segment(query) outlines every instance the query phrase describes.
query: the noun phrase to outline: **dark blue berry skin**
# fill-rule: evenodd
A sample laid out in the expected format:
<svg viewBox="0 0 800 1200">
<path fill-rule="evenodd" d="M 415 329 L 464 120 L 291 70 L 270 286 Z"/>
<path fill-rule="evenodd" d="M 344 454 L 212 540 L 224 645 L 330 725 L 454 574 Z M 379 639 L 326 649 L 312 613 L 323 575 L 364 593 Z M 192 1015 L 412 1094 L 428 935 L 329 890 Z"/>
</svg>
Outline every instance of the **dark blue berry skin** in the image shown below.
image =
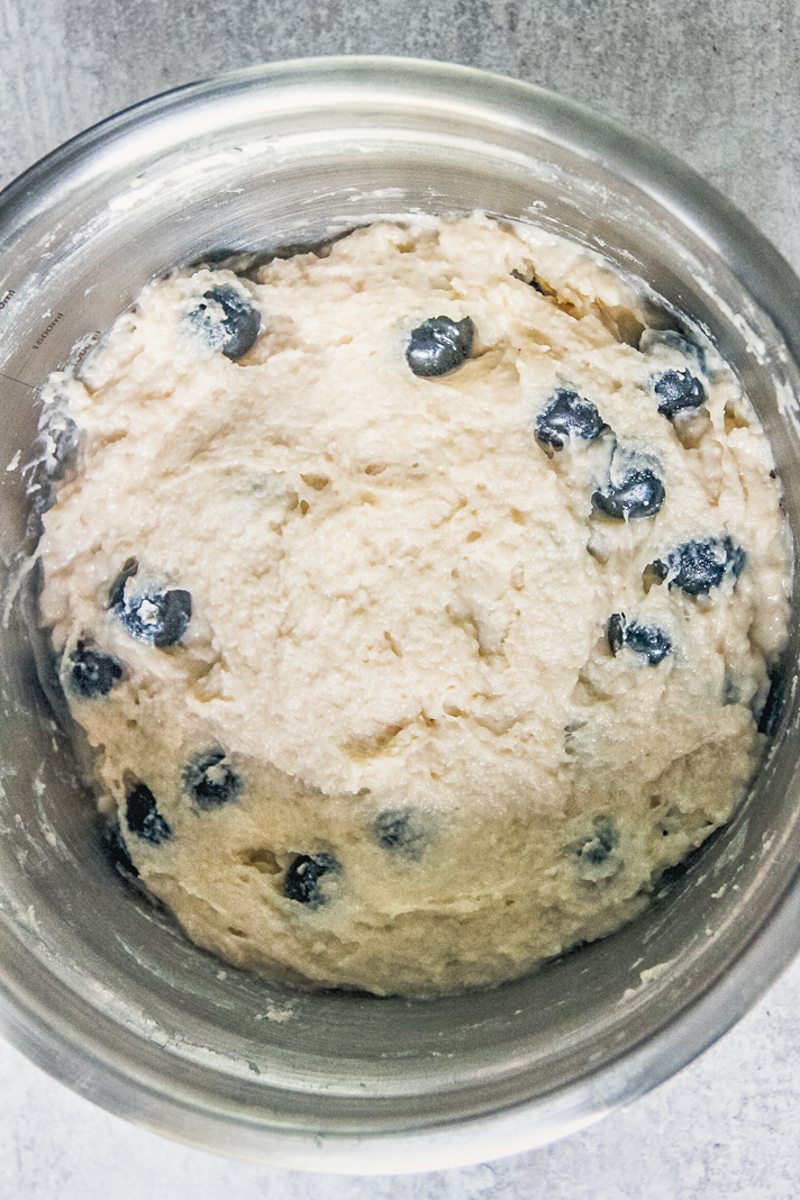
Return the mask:
<svg viewBox="0 0 800 1200">
<path fill-rule="evenodd" d="M 184 787 L 196 806 L 203 811 L 209 811 L 220 807 L 237 799 L 243 789 L 242 779 L 226 759 L 225 753 L 220 747 L 215 747 L 196 757 L 185 766 L 183 773 L 183 781 Z"/>
<path fill-rule="evenodd" d="M 56 501 L 56 490 L 53 484 L 53 479 L 48 473 L 46 461 L 41 460 L 35 464 L 31 474 L 27 492 L 30 502 L 31 511 L 36 517 L 40 517 L 52 509 Z"/>
<path fill-rule="evenodd" d="M 327 853 L 318 853 L 314 855 L 301 854 L 297 856 L 290 865 L 284 877 L 283 886 L 284 895 L 289 899 L 315 909 L 326 902 L 320 883 L 323 877 L 330 872 L 337 873 L 342 869 L 336 859 Z"/>
<path fill-rule="evenodd" d="M 406 857 L 416 859 L 420 857 L 427 841 L 426 835 L 416 825 L 414 812 L 410 810 L 386 810 L 376 817 L 373 828 L 376 840 L 382 848 L 393 854 L 398 853 Z"/>
<path fill-rule="evenodd" d="M 585 840 L 578 853 L 583 862 L 596 866 L 606 861 L 611 852 L 615 849 L 619 841 L 619 835 L 611 822 L 605 819 L 598 819 L 595 823 L 594 832 Z"/>
<path fill-rule="evenodd" d="M 728 564 L 735 578 L 738 579 L 742 573 L 746 564 L 747 556 L 743 548 L 734 543 L 728 535 L 723 540 L 723 544 L 725 551 Z"/>
<path fill-rule="evenodd" d="M 596 490 L 592 496 L 593 507 L 609 518 L 621 520 L 641 519 L 653 516 L 661 509 L 665 496 L 664 486 L 653 470 L 647 467 L 630 468 L 619 482 L 609 482 L 604 488 Z"/>
<path fill-rule="evenodd" d="M 512 270 L 511 275 L 514 278 L 531 287 L 540 294 L 544 295 L 546 292 L 534 274 L 530 279 L 526 277 L 526 275 L 516 270 Z"/>
<path fill-rule="evenodd" d="M 668 587 L 682 589 L 689 596 L 707 595 L 713 588 L 718 587 L 729 572 L 737 579 L 746 564 L 746 555 L 743 549 L 735 544 L 728 535 L 721 539 L 712 538 L 692 540 L 678 546 L 667 555 L 666 562 L 657 559 L 652 565 L 653 571 L 661 579 L 668 579 Z"/>
<path fill-rule="evenodd" d="M 671 641 L 664 631 L 657 627 L 641 625 L 635 622 L 630 622 L 627 627 L 625 634 L 625 645 L 647 659 L 648 663 L 653 666 L 660 664 L 673 647 Z"/>
<path fill-rule="evenodd" d="M 212 349 L 221 351 L 224 356 L 233 361 L 239 360 L 253 347 L 262 326 L 260 315 L 242 292 L 231 286 L 219 285 L 203 293 L 202 301 L 188 314 L 194 328 L 201 334 Z M 218 306 L 222 311 L 222 316 L 213 306 Z"/>
<path fill-rule="evenodd" d="M 44 460 L 46 476 L 55 482 L 62 479 L 74 461 L 79 447 L 80 435 L 77 425 L 71 418 L 61 416 L 52 420 L 45 431 L 43 436 L 46 452 Z"/>
<path fill-rule="evenodd" d="M 102 845 L 111 864 L 123 878 L 137 878 L 140 873 L 131 859 L 118 825 L 118 824 L 105 824 L 102 835 Z"/>
<path fill-rule="evenodd" d="M 123 665 L 113 656 L 91 648 L 85 640 L 79 640 L 68 659 L 68 679 L 71 690 L 83 698 L 94 698 L 107 695 L 116 684 L 123 678 L 124 670 Z"/>
<path fill-rule="evenodd" d="M 705 403 L 707 398 L 705 389 L 699 379 L 685 370 L 669 370 L 651 379 L 651 385 L 658 402 L 658 412 L 671 421 L 682 414 L 696 409 Z"/>
<path fill-rule="evenodd" d="M 126 803 L 126 819 L 129 830 L 138 837 L 155 845 L 159 845 L 171 839 L 172 835 L 171 827 L 158 810 L 156 800 L 151 790 L 144 783 L 136 783 L 128 793 Z"/>
<path fill-rule="evenodd" d="M 670 651 L 672 647 L 671 641 L 665 632 L 658 627 L 643 625 L 635 621 L 627 622 L 623 613 L 613 613 L 609 619 L 607 625 L 607 637 L 609 648 L 614 656 L 624 647 L 627 647 L 644 657 L 651 666 L 658 666 Z"/>
<path fill-rule="evenodd" d="M 535 435 L 539 444 L 560 452 L 571 438 L 589 442 L 596 440 L 607 427 L 601 418 L 597 408 L 592 402 L 578 395 L 574 390 L 564 387 L 557 387 L 537 416 L 535 424 Z"/>
<path fill-rule="evenodd" d="M 576 868 L 579 878 L 589 885 L 595 886 L 604 884 L 618 872 L 623 864 L 621 857 L 616 851 L 620 840 L 619 833 L 610 819 L 606 817 L 598 817 L 594 819 L 592 832 L 573 847 L 576 859 Z"/>
<path fill-rule="evenodd" d="M 150 594 L 136 595 L 120 599 L 114 607 L 114 611 L 130 636 L 140 641 L 152 643 L 158 648 L 167 648 L 181 641 L 187 630 L 192 614 L 192 595 L 184 589 L 168 589 Z"/>
<path fill-rule="evenodd" d="M 420 377 L 431 377 L 447 375 L 462 365 L 470 355 L 474 336 L 474 324 L 469 316 L 457 322 L 444 316 L 427 319 L 412 330 L 405 351 L 406 360 L 413 373 Z"/>
<path fill-rule="evenodd" d="M 606 631 L 607 642 L 611 653 L 615 656 L 623 648 L 625 641 L 626 620 L 623 613 L 612 613 L 607 622 Z"/>
</svg>

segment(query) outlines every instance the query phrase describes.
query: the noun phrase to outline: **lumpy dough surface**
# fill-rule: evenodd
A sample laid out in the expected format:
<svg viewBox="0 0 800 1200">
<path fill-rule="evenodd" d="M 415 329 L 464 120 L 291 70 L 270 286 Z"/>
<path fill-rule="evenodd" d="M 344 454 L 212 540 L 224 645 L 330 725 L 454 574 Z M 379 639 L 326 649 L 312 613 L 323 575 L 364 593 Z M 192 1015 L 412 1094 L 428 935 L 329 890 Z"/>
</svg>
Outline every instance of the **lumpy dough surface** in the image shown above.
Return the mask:
<svg viewBox="0 0 800 1200">
<path fill-rule="evenodd" d="M 149 286 L 75 376 L 53 377 L 46 390 L 47 468 L 59 479 L 38 549 L 45 569 L 40 616 L 50 630 L 69 709 L 94 750 L 97 791 L 123 855 L 196 942 L 230 961 L 317 983 L 419 995 L 506 980 L 577 943 L 606 935 L 641 910 L 660 875 L 727 819 L 754 771 L 765 739 L 757 728 L 787 624 L 787 544 L 770 447 L 734 376 L 709 347 L 654 328 L 649 306 L 610 268 L 556 236 L 475 217 L 427 224 L 379 223 L 352 233 L 323 252 L 274 261 L 247 279 L 220 268 L 176 273 Z"/>
</svg>

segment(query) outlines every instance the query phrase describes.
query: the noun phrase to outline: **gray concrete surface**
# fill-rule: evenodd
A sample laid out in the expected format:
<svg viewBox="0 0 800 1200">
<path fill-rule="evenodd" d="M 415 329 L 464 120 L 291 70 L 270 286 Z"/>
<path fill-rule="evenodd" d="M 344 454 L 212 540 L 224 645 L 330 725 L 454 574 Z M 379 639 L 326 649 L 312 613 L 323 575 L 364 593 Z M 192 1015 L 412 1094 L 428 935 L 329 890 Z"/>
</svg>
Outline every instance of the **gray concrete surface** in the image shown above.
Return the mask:
<svg viewBox="0 0 800 1200">
<path fill-rule="evenodd" d="M 646 132 L 688 159 L 747 212 L 800 268 L 800 70 L 800 13 L 795 0 L 441 0 L 419 3 L 409 0 L 193 0 L 0 0 L 0 183 L 6 182 L 37 157 L 93 121 L 154 92 L 229 68 L 285 57 L 336 52 L 404 53 L 481 65 L 555 88 Z M 57 1086 L 7 1047 L 0 1046 L 0 1200 L 140 1200 L 144 1197 L 214 1200 L 294 1200 L 299 1194 L 319 1200 L 470 1200 L 474 1198 L 572 1200 L 792 1200 L 800 1194 L 800 968 L 796 966 L 740 1026 L 696 1063 L 652 1095 L 590 1130 L 545 1150 L 476 1168 L 413 1179 L 360 1180 L 304 1177 L 216 1159 L 160 1140 L 101 1112 Z"/>
</svg>

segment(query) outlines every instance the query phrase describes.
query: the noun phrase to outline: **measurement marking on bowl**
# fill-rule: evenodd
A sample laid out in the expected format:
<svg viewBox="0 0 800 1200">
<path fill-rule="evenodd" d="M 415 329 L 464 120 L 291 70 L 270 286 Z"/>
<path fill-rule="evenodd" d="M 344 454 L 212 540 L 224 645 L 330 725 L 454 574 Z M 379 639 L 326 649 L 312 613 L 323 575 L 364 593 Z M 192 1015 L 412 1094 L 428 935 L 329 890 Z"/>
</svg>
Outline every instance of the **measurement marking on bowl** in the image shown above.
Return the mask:
<svg viewBox="0 0 800 1200">
<path fill-rule="evenodd" d="M 64 314 L 60 311 L 55 314 L 37 337 L 32 344 L 33 350 L 38 350 L 56 326 L 63 318 Z"/>
<path fill-rule="evenodd" d="M 70 363 L 74 371 L 77 369 L 86 357 L 91 349 L 100 341 L 102 334 L 97 330 L 93 330 L 87 334 L 77 342 L 73 350 Z"/>
<path fill-rule="evenodd" d="M 14 289 L 7 289 L 0 296 L 0 312 L 4 310 L 10 303 L 13 298 L 16 294 Z"/>
</svg>

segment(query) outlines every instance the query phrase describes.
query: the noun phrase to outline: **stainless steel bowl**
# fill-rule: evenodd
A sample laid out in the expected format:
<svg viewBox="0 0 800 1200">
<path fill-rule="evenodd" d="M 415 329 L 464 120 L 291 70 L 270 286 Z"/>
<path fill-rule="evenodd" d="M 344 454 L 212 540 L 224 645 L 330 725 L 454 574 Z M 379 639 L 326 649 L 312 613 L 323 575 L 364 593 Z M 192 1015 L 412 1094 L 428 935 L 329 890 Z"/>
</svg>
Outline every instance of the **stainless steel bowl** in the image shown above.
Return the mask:
<svg viewBox="0 0 800 1200">
<path fill-rule="evenodd" d="M 69 751 L 39 691 L 19 603 L 9 602 L 0 649 L 3 727 L 0 777 L 0 1017 L 7 1036 L 35 1061 L 94 1101 L 158 1131 L 212 1149 L 296 1167 L 363 1172 L 412 1171 L 496 1157 L 545 1142 L 588 1123 L 674 1073 L 739 1018 L 793 955 L 800 940 L 798 865 L 798 698 L 790 679 L 779 734 L 746 806 L 685 875 L 628 928 L 531 976 L 493 991 L 421 1003 L 351 994 L 298 994 L 229 968 L 189 944 L 171 923 L 125 889 L 100 852 L 92 804 L 76 780 Z M 0 465 L 0 542 L 10 570 L 26 533 L 25 473 L 36 431 L 36 387 L 79 341 L 88 346 L 154 274 L 222 249 L 248 250 L 311 242 L 379 214 L 473 210 L 542 223 L 606 254 L 702 322 L 740 373 L 773 440 L 796 538 L 800 532 L 800 445 L 796 420 L 800 350 L 800 283 L 778 253 L 725 200 L 677 160 L 578 106 L 530 86 L 466 69 L 411 60 L 312 59 L 241 72 L 153 99 L 88 131 L 27 172 L 0 196 Z M 798 631 L 795 625 L 788 662 L 796 663 Z"/>
</svg>

